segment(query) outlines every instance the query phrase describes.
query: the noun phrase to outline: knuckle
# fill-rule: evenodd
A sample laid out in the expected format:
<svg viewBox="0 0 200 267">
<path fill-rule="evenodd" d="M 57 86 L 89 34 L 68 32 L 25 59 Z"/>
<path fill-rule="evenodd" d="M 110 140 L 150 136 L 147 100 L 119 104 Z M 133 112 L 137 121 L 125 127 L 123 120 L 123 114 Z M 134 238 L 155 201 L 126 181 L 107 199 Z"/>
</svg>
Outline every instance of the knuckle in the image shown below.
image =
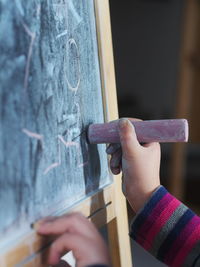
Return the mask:
<svg viewBox="0 0 200 267">
<path fill-rule="evenodd" d="M 128 143 L 132 140 L 133 136 L 132 132 L 128 131 L 123 135 L 122 139 L 124 143 Z"/>
<path fill-rule="evenodd" d="M 75 217 L 78 218 L 84 218 L 84 217 L 81 212 L 75 212 Z"/>
<path fill-rule="evenodd" d="M 52 243 L 51 246 L 51 250 L 55 252 L 57 252 L 58 248 L 58 241 L 56 241 Z"/>
<path fill-rule="evenodd" d="M 74 225 L 80 224 L 79 223 L 79 222 L 84 220 L 84 216 L 79 212 L 75 212 L 74 214 L 73 212 L 73 217 L 72 218 Z"/>
</svg>

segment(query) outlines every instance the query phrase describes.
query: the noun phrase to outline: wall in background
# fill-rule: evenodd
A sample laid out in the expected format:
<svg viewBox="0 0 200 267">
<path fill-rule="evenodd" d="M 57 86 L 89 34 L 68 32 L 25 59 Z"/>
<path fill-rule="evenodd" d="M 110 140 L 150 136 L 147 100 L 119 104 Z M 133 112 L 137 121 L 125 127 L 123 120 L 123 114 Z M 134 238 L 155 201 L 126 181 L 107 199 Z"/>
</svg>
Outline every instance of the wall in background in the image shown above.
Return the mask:
<svg viewBox="0 0 200 267">
<path fill-rule="evenodd" d="M 115 61 L 118 96 L 120 116 L 129 116 L 140 117 L 143 119 L 161 119 L 174 117 L 174 111 L 176 96 L 177 77 L 179 64 L 179 57 L 182 19 L 184 3 L 185 1 L 180 0 L 150 1 L 139 0 L 127 1 L 125 5 L 122 1 L 110 0 Z"/>
</svg>

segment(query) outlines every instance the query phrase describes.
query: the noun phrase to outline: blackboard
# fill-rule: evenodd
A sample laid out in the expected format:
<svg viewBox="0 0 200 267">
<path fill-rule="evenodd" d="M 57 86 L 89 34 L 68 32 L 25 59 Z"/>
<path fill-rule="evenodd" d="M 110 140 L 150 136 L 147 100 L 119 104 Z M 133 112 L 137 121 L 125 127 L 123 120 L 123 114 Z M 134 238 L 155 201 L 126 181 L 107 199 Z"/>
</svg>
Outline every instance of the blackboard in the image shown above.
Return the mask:
<svg viewBox="0 0 200 267">
<path fill-rule="evenodd" d="M 8 236 L 17 230 L 18 234 L 30 228 L 30 224 L 39 218 L 68 208 L 111 182 L 104 145 L 88 145 L 84 131 L 90 123 L 103 122 L 104 118 L 96 30 L 94 4 L 92 0 L 83 1 L 77 0 L 12 0 L 14 1 L 0 0 L 0 139 L 0 238 Z"/>
</svg>

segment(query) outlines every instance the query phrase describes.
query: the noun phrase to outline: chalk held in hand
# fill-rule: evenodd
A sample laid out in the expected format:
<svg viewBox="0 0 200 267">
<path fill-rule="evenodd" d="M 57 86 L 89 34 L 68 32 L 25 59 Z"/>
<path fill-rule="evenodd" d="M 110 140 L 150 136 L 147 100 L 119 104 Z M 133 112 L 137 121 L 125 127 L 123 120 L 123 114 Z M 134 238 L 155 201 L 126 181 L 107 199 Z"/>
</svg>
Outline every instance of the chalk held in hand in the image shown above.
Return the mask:
<svg viewBox="0 0 200 267">
<path fill-rule="evenodd" d="M 188 142 L 188 123 L 186 119 L 182 119 L 160 120 L 138 121 L 134 121 L 132 118 L 128 120 L 134 125 L 138 141 L 141 143 L 160 142 L 160 143 L 167 142 Z M 88 129 L 88 140 L 90 144 L 113 143 L 119 143 L 120 141 L 118 126 L 118 121 L 113 121 L 115 122 L 96 124 L 91 124 Z"/>
</svg>

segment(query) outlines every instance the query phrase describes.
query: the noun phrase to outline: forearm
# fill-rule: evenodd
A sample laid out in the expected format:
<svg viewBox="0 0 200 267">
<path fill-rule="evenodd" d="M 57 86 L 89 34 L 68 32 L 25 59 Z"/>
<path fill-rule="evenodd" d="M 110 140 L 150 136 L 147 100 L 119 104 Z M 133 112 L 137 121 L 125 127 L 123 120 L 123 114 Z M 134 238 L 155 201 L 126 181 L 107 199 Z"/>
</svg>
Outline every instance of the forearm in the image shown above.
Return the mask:
<svg viewBox="0 0 200 267">
<path fill-rule="evenodd" d="M 131 237 L 144 248 L 160 260 L 170 266 L 198 266 L 197 262 L 200 255 L 200 218 L 196 215 L 188 208 L 178 200 L 168 193 L 166 189 L 161 186 L 151 197 L 144 207 L 139 211 L 134 220 L 131 227 Z"/>
</svg>

